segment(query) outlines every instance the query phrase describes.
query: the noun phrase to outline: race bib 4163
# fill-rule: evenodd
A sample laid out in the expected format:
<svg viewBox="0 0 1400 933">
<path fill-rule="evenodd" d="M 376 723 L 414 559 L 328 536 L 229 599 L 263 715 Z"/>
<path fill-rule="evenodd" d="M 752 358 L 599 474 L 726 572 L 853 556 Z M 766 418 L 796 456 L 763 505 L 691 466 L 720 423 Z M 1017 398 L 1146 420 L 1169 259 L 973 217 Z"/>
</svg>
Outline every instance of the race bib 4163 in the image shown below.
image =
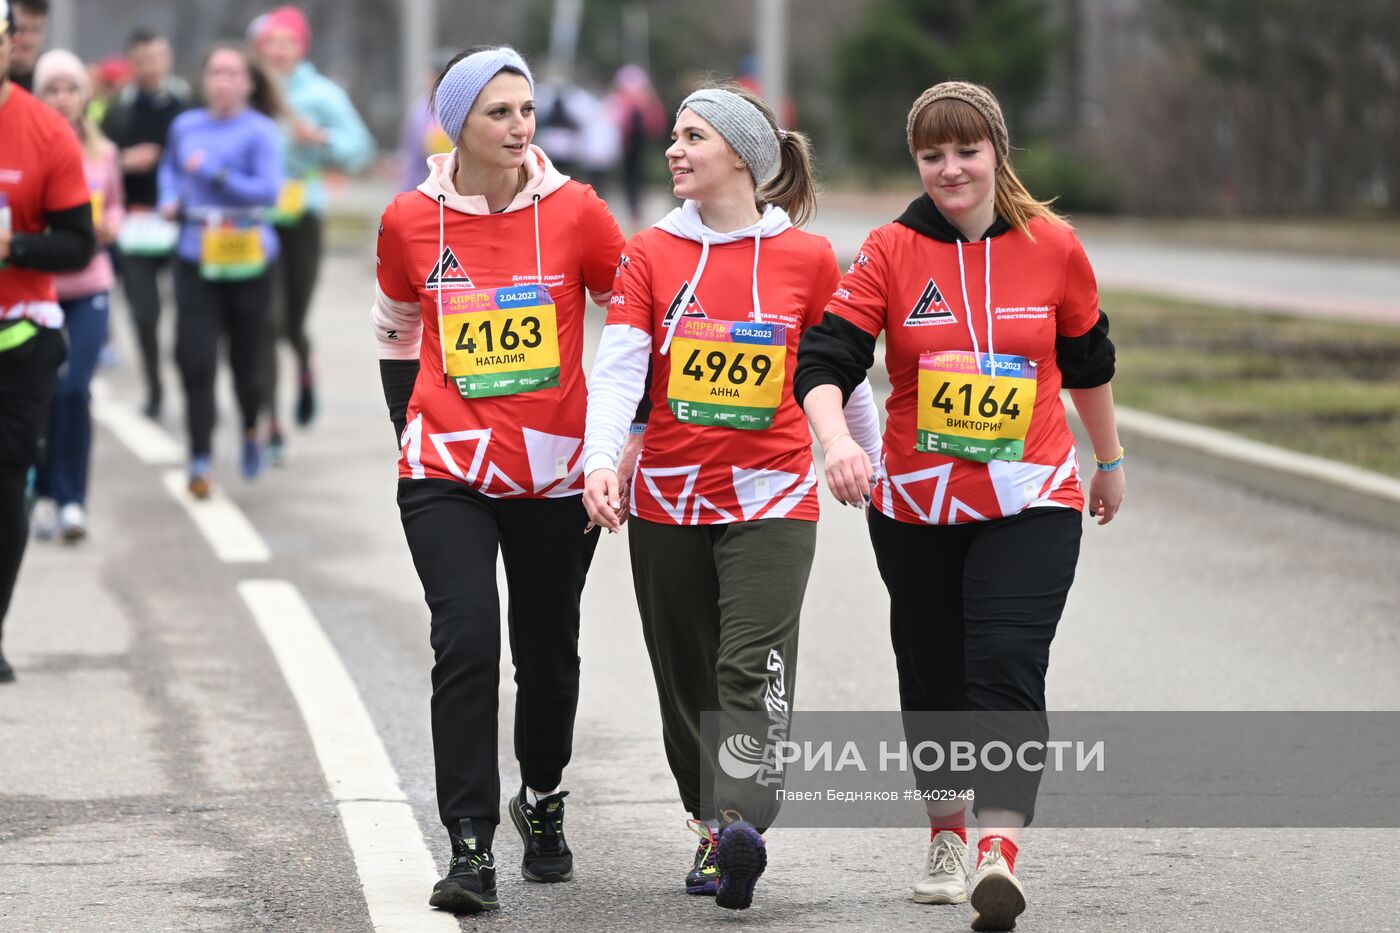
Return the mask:
<svg viewBox="0 0 1400 933">
<path fill-rule="evenodd" d="M 762 430 L 771 427 L 782 396 L 785 381 L 786 325 L 682 318 L 676 329 L 669 351 L 671 363 L 668 390 L 668 404 L 677 421 L 750 430 Z"/>
<path fill-rule="evenodd" d="M 442 290 L 439 320 L 445 371 L 464 398 L 481 398 L 535 391 L 559 386 L 560 368 L 556 309 L 546 285 L 534 284 L 523 286 Z"/>
</svg>

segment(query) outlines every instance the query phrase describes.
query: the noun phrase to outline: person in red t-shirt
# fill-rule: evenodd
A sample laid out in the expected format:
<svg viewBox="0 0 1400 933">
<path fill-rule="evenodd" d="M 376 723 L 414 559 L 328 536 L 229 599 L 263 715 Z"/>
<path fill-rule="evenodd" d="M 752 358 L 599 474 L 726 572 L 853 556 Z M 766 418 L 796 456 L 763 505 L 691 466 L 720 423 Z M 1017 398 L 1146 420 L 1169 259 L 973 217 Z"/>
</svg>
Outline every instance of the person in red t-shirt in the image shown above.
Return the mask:
<svg viewBox="0 0 1400 933">
<path fill-rule="evenodd" d="M 1085 503 L 1073 440 L 1059 396 L 1067 388 L 1093 445 L 1098 465 L 1089 488 L 1089 510 L 1103 525 L 1114 519 L 1123 501 L 1125 483 L 1111 391 L 1115 356 L 1090 265 L 1070 226 L 1027 192 L 1011 167 L 1006 126 L 992 92 L 978 85 L 950 81 L 927 90 L 912 106 L 907 136 L 925 191 L 898 220 L 872 231 L 819 324 L 806 333 L 800 349 L 795 391 L 825 449 L 827 482 L 838 499 L 850 502 L 873 496 L 868 522 L 878 565 L 891 599 L 891 627 L 904 712 L 969 711 L 973 739 L 1045 739 L 1045 677 L 1051 643 L 1075 573 Z M 972 781 L 982 838 L 972 886 L 973 930 L 1011 929 L 1026 900 L 1013 868 L 1022 827 L 1033 818 L 1039 771 L 1026 769 L 1003 780 L 988 771 Z M 916 902 L 958 904 L 968 899 L 964 803 L 927 799 L 932 836 L 924 875 L 913 888 Z M 864 376 L 883 331 L 891 386 L 882 470 L 872 489 L 872 461 L 847 437 L 841 401 Z M 925 740 L 926 719 L 905 715 L 909 745 Z M 920 772 L 920 791 L 951 788 L 948 777 Z"/>
<path fill-rule="evenodd" d="M 681 797 L 702 839 L 685 886 L 691 894 L 714 894 L 720 907 L 747 909 L 767 858 L 761 833 L 777 813 L 774 789 L 783 786 L 773 743 L 785 739 L 794 690 L 799 616 L 814 553 L 818 504 L 810 435 L 791 393 L 791 378 L 800 335 L 820 316 L 840 276 L 829 242 L 795 228 L 810 217 L 816 204 L 807 141 L 800 134 L 779 130 L 766 103 L 738 87 L 698 90 L 682 103 L 666 155 L 680 208 L 631 239 L 619 264 L 608 319 L 593 370 L 585 443 L 585 503 L 594 522 L 615 531 L 632 514 L 629 541 L 638 605 L 661 700 L 666 751 Z M 702 711 L 718 709 L 750 714 L 720 729 L 760 751 L 765 763 L 749 779 L 737 780 L 702 755 Z M 872 457 L 878 459 L 878 415 L 867 383 L 849 406 Z M 623 442 L 639 398 L 651 416 Z M 721 831 L 718 817 L 738 813 Z"/>
<path fill-rule="evenodd" d="M 499 818 L 500 775 L 497 766 L 497 692 L 501 638 L 495 561 L 502 556 L 508 584 L 510 646 L 517 673 L 516 748 L 523 783 L 508 810 L 526 845 L 522 872 L 527 881 L 571 881 L 573 856 L 563 836 L 563 771 L 570 758 L 579 684 L 579 599 L 599 534 L 586 534 L 580 466 L 587 389 L 581 362 L 586 294 L 606 305 L 623 240 L 616 222 L 592 189 L 561 174 L 531 141 L 535 128 L 534 83 L 525 61 L 509 47 L 462 52 L 443 70 L 433 94 L 433 109 L 456 148 L 431 158 L 428 177 L 416 190 L 399 195 L 383 213 L 377 249 L 377 294 L 373 317 L 385 394 L 400 446 L 398 500 L 406 537 L 431 611 L 431 640 L 434 650 L 432 718 L 439 812 L 454 847 L 451 868 L 434 889 L 430 905 L 464 913 L 498 909 L 492 841 Z"/>
<path fill-rule="evenodd" d="M 7 0 L 0 0 L 0 138 L 6 142 L 0 148 L 0 632 L 6 615 L 28 536 L 26 492 L 28 470 L 35 462 L 65 347 L 62 334 L 63 316 L 55 291 L 53 273 L 84 268 L 96 247 L 90 200 L 78 138 L 62 117 L 8 79 L 12 46 L 13 14 Z M 0 683 L 14 680 L 14 672 L 0 651 Z"/>
</svg>

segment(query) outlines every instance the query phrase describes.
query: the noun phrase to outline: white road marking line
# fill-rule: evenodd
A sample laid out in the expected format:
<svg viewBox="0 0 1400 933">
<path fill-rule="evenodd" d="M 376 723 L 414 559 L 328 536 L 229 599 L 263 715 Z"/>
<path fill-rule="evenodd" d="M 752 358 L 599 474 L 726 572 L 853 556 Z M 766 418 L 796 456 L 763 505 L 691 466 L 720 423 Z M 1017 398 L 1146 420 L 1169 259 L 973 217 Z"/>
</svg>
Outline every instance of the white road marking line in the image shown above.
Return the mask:
<svg viewBox="0 0 1400 933">
<path fill-rule="evenodd" d="M 215 485 L 208 500 L 201 501 L 194 499 L 187 490 L 187 476 L 182 469 L 163 471 L 162 480 L 166 488 L 187 513 L 221 560 L 230 563 L 247 563 L 268 562 L 271 557 L 270 550 L 261 536 L 232 500 Z"/>
<path fill-rule="evenodd" d="M 185 458 L 185 452 L 181 444 L 163 427 L 147 418 L 130 405 L 114 401 L 105 380 L 95 379 L 92 384 L 92 412 L 94 419 L 110 431 L 136 456 L 146 464 L 164 466 L 182 463 Z"/>
<path fill-rule="evenodd" d="M 427 907 L 427 897 L 438 872 L 381 740 L 342 661 L 306 602 L 292 583 L 279 580 L 245 580 L 237 586 L 269 645 L 300 709 L 333 798 L 337 801 L 375 931 L 458 931 L 458 921 L 450 915 L 434 911 Z"/>
</svg>

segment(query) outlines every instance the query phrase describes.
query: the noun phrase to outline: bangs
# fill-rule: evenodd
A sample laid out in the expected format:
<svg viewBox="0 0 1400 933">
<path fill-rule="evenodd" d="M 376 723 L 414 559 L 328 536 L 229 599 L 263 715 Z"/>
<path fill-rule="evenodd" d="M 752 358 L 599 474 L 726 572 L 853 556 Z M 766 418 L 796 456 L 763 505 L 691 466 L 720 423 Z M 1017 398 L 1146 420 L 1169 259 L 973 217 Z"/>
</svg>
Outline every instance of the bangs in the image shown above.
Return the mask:
<svg viewBox="0 0 1400 933">
<path fill-rule="evenodd" d="M 942 98 L 925 107 L 916 119 L 911 140 L 916 151 L 949 143 L 970 144 L 992 139 L 991 131 L 986 121 L 974 107 L 963 101 L 951 98 Z"/>
</svg>

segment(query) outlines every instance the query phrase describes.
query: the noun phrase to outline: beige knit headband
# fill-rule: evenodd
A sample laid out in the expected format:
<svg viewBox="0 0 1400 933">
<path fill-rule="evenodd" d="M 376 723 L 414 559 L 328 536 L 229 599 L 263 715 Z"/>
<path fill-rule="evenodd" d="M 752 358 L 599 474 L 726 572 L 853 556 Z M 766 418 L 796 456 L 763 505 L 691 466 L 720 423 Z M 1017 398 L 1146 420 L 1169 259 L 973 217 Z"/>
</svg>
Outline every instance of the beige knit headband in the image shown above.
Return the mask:
<svg viewBox="0 0 1400 933">
<path fill-rule="evenodd" d="M 916 154 L 913 139 L 916 122 L 925 109 L 936 101 L 943 99 L 954 99 L 969 104 L 984 118 L 991 130 L 992 140 L 998 156 L 998 165 L 1006 161 L 1009 153 L 1009 142 L 1007 129 L 1001 109 L 994 95 L 986 87 L 968 82 L 953 81 L 941 83 L 926 90 L 917 98 L 910 110 L 907 121 L 907 140 L 911 154 Z"/>
</svg>

